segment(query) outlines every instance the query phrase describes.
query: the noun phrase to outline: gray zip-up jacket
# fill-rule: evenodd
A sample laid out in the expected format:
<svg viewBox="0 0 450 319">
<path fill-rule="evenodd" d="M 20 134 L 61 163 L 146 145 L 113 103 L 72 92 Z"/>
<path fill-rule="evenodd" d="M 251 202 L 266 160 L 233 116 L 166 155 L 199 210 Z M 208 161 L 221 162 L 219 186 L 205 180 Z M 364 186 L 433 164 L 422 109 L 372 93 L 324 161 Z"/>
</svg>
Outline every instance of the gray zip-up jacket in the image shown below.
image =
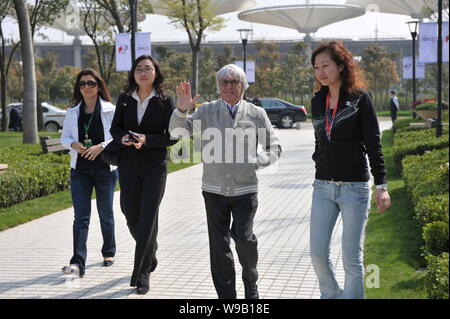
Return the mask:
<svg viewBox="0 0 450 319">
<path fill-rule="evenodd" d="M 205 103 L 197 108 L 191 115 L 175 110 L 172 114 L 169 125 L 169 132 L 173 138 L 194 136 L 194 149 L 196 141 L 201 140 L 203 168 L 202 187 L 203 191 L 226 196 L 237 196 L 258 192 L 258 179 L 256 175 L 256 170 L 268 166 L 278 160 L 281 154 L 281 147 L 273 129 L 272 125 L 264 109 L 242 100 L 239 103 L 237 112 L 234 119 L 231 116 L 228 108 L 223 100 L 219 99 L 214 101 Z M 262 151 L 257 153 L 258 144 L 262 146 Z"/>
</svg>

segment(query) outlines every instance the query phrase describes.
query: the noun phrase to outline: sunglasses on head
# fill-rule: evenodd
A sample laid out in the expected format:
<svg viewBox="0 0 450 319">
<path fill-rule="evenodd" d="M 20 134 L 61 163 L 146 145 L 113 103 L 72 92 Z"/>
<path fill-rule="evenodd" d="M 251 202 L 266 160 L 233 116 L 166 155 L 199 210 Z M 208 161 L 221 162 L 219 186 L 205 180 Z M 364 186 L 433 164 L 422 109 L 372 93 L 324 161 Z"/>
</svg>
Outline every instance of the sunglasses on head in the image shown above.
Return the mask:
<svg viewBox="0 0 450 319">
<path fill-rule="evenodd" d="M 90 80 L 88 81 L 81 81 L 79 82 L 79 86 L 80 88 L 84 88 L 86 85 L 90 88 L 96 87 L 97 86 L 97 82 Z"/>
</svg>

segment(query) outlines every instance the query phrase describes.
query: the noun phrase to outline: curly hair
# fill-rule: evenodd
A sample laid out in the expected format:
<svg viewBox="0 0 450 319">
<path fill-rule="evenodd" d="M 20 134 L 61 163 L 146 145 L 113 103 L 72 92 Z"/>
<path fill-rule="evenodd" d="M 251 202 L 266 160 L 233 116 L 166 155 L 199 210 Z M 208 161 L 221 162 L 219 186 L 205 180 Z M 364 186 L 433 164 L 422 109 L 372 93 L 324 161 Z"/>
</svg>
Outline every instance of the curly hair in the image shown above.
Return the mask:
<svg viewBox="0 0 450 319">
<path fill-rule="evenodd" d="M 95 78 L 97 84 L 98 90 L 99 88 L 98 94 L 102 99 L 111 103 L 111 99 L 108 88 L 105 82 L 98 72 L 92 69 L 83 69 L 77 74 L 73 93 L 72 102 L 72 106 L 76 106 L 82 101 L 83 97 L 80 90 L 79 83 L 82 76 L 90 75 Z"/>
<path fill-rule="evenodd" d="M 156 76 L 153 83 L 153 87 L 157 95 L 164 97 L 164 76 L 162 75 L 160 66 L 156 59 L 149 55 L 141 55 L 136 59 L 132 65 L 132 68 L 128 78 L 127 84 L 123 88 L 126 94 L 130 94 L 139 87 L 135 79 L 135 70 L 139 62 L 147 59 L 151 61 L 155 68 Z"/>
<path fill-rule="evenodd" d="M 328 52 L 331 58 L 338 66 L 342 66 L 344 67 L 340 74 L 343 88 L 347 91 L 348 94 L 355 94 L 362 90 L 367 90 L 367 85 L 363 74 L 358 64 L 354 59 L 352 53 L 344 45 L 342 41 L 332 41 L 330 42 L 322 42 L 313 52 L 311 58 L 311 63 L 314 68 L 316 56 L 323 52 Z M 320 90 L 321 86 L 316 77 L 314 91 L 316 92 Z"/>
</svg>

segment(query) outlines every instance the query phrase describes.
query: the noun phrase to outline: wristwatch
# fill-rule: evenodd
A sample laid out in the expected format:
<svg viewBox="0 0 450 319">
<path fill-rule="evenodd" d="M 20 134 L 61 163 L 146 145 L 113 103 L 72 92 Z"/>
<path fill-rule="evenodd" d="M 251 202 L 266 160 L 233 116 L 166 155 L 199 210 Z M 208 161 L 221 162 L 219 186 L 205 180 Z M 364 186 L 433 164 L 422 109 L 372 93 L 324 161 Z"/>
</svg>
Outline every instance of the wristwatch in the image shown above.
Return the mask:
<svg viewBox="0 0 450 319">
<path fill-rule="evenodd" d="M 386 184 L 379 184 L 381 185 L 376 185 L 376 189 L 379 190 L 386 190 L 388 189 L 388 185 Z"/>
</svg>

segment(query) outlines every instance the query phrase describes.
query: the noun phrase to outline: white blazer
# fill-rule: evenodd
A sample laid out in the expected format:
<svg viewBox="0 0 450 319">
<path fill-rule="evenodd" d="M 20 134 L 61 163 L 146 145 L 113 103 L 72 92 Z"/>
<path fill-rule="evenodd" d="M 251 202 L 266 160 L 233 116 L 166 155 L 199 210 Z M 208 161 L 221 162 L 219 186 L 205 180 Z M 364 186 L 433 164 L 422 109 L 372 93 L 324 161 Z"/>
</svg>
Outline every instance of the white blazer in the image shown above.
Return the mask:
<svg viewBox="0 0 450 319">
<path fill-rule="evenodd" d="M 80 112 L 80 108 L 81 102 L 76 106 L 68 109 L 65 116 L 61 138 L 61 144 L 66 148 L 70 150 L 69 155 L 70 153 L 71 158 L 70 167 L 76 170 L 76 165 L 78 156 L 78 152 L 70 146 L 74 142 L 79 142 L 78 129 L 78 120 Z M 105 141 L 101 143 L 104 149 L 113 139 L 110 133 L 111 124 L 112 122 L 115 110 L 115 105 L 100 98 L 101 112 L 101 119 L 104 130 L 104 137 Z M 110 170 L 112 171 L 116 169 L 116 166 L 110 165 Z M 101 156 L 101 153 L 98 155 Z"/>
</svg>

